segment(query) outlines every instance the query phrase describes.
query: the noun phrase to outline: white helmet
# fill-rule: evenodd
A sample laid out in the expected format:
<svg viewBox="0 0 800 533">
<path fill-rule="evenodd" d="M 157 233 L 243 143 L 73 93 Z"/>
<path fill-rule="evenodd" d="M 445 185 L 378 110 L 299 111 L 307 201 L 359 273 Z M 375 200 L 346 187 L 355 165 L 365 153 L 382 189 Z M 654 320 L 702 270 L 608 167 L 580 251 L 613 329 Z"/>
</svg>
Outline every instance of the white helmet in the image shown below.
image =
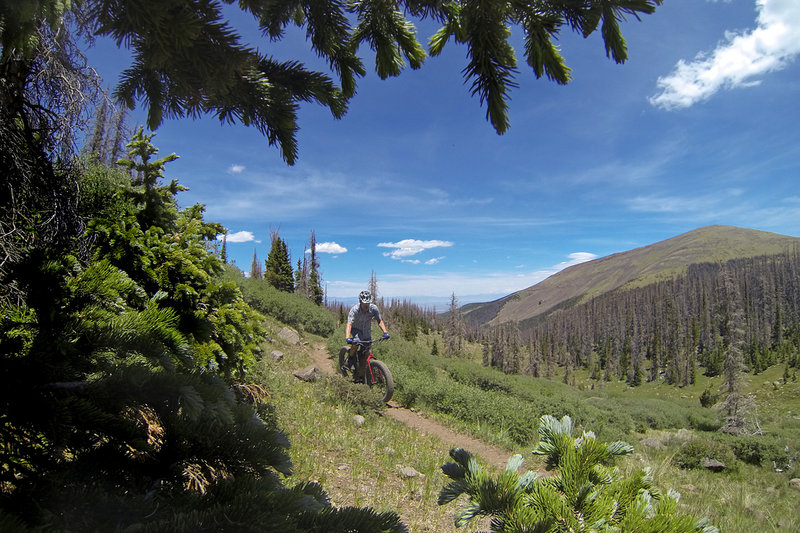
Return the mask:
<svg viewBox="0 0 800 533">
<path fill-rule="evenodd" d="M 359 302 L 362 303 L 372 303 L 372 297 L 371 293 L 367 290 L 365 290 L 360 292 L 359 297 Z"/>
</svg>

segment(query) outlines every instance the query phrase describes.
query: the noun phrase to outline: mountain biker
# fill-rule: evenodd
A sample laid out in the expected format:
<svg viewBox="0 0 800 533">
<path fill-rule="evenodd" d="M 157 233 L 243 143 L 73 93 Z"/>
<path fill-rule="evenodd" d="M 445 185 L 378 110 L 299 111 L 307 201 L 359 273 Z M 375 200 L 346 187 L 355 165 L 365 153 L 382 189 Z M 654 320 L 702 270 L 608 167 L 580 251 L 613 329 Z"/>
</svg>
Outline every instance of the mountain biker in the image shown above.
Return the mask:
<svg viewBox="0 0 800 533">
<path fill-rule="evenodd" d="M 353 345 L 350 351 L 350 360 L 354 357 L 357 350 L 362 349 L 364 347 L 355 343 L 358 341 L 371 341 L 371 335 L 372 319 L 374 318 L 383 332 L 383 339 L 389 339 L 389 333 L 378 308 L 372 301 L 372 296 L 369 290 L 362 290 L 359 295 L 359 303 L 355 304 L 349 311 L 345 332 L 346 340 L 347 344 Z M 348 361 L 349 367 L 352 361 Z"/>
</svg>

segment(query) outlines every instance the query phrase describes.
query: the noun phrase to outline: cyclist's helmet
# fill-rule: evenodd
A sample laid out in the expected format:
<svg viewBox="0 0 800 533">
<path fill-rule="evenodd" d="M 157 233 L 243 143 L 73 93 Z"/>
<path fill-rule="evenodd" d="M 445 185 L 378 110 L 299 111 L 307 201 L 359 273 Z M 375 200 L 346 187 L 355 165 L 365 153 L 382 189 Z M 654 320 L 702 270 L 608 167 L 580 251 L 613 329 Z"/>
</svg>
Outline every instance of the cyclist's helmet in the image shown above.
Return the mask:
<svg viewBox="0 0 800 533">
<path fill-rule="evenodd" d="M 359 302 L 362 303 L 371 303 L 372 301 L 372 297 L 371 293 L 367 290 L 365 290 L 360 292 L 359 297 Z"/>
</svg>

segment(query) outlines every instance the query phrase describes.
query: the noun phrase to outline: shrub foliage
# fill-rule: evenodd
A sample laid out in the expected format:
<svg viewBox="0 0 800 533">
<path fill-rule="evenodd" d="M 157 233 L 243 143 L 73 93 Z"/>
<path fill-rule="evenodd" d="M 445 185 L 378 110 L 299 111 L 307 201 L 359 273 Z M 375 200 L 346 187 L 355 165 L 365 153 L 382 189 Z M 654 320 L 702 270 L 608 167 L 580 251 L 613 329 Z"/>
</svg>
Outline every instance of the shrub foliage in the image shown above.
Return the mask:
<svg viewBox="0 0 800 533">
<path fill-rule="evenodd" d="M 221 280 L 222 261 L 211 252 L 209 243 L 222 229 L 221 225 L 204 221 L 202 205 L 179 210 L 174 196 L 182 189 L 175 181 L 161 186 L 164 167 L 175 155 L 159 159 L 149 137 L 139 130 L 129 145 L 129 156 L 118 169 L 93 166 L 80 179 L 81 200 L 76 209 L 87 231 L 67 247 L 29 249 L 11 273 L 19 299 L 4 298 L 0 307 L 0 372 L 4 385 L 0 390 L 0 528 L 4 531 L 401 531 L 405 529 L 395 512 L 378 513 L 368 508 L 332 508 L 323 488 L 313 483 L 285 484 L 292 471 L 287 442 L 267 401 L 267 391 L 249 380 L 249 370 L 260 355 L 265 338 L 263 316 L 249 305 L 234 282 Z"/>
<path fill-rule="evenodd" d="M 572 420 L 566 416 L 559 420 L 550 416 L 543 416 L 538 431 L 540 440 L 533 453 L 544 456 L 547 469 L 554 472 L 552 476 L 540 476 L 530 471 L 521 475 L 518 471 L 522 464 L 522 457 L 516 454 L 509 461 L 506 469 L 495 477 L 490 477 L 469 452 L 462 449 L 453 449 L 450 454 L 454 461 L 443 465 L 442 470 L 452 481 L 440 491 L 439 504 L 447 504 L 466 494 L 468 498 L 466 506 L 456 517 L 456 526 L 463 526 L 479 516 L 490 516 L 492 532 L 569 532 L 573 531 L 666 532 L 718 532 L 716 528 L 701 520 L 676 512 L 679 494 L 671 492 L 665 495 L 655 488 L 650 473 L 643 469 L 625 479 L 614 466 L 615 458 L 633 453 L 633 447 L 623 442 L 601 443 L 592 432 L 583 432 L 579 438 L 572 437 Z"/>
</svg>

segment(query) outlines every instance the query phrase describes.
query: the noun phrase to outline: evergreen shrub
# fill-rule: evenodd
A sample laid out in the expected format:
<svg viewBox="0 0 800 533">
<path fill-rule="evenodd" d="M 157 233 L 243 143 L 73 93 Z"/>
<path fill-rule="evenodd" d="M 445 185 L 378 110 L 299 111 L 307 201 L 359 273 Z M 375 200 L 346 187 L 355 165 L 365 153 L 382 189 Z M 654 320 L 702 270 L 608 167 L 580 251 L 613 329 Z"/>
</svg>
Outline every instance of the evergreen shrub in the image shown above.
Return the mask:
<svg viewBox="0 0 800 533">
<path fill-rule="evenodd" d="M 698 438 L 685 443 L 679 449 L 675 454 L 672 461 L 679 467 L 683 469 L 696 469 L 703 468 L 703 463 L 705 459 L 713 459 L 725 464 L 725 471 L 730 472 L 738 470 L 736 458 L 730 447 L 717 440 L 708 438 Z"/>
</svg>

